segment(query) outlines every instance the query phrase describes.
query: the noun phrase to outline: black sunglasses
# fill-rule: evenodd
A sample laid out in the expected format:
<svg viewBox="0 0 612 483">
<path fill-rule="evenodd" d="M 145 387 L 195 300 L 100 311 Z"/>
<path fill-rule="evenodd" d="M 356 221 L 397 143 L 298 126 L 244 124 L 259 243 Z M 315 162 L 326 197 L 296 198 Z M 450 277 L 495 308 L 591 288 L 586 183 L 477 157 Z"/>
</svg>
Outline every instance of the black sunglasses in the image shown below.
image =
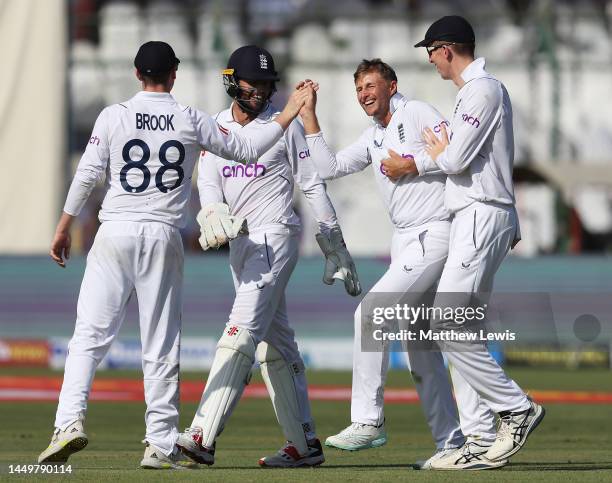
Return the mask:
<svg viewBox="0 0 612 483">
<path fill-rule="evenodd" d="M 429 57 L 430 56 L 434 53 L 433 52 L 440 48 L 445 47 L 452 45 L 456 45 L 455 44 L 454 42 L 448 42 L 450 43 L 445 43 L 434 46 L 425 47 Z"/>
</svg>

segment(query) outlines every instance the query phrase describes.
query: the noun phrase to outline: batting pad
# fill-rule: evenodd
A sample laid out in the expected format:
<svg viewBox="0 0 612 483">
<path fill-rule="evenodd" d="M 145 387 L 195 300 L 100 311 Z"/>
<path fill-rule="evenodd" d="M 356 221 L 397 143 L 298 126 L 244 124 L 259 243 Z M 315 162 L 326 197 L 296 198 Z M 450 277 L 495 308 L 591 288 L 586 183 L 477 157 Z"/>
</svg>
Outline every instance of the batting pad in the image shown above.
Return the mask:
<svg viewBox="0 0 612 483">
<path fill-rule="evenodd" d="M 294 375 L 304 371 L 303 363 L 288 364 L 275 348 L 265 342 L 261 342 L 257 349 L 257 357 L 261 365 L 261 372 L 271 398 L 277 419 L 287 440 L 292 442 L 302 456 L 308 452 L 308 445 L 301 419 L 296 385 L 295 384 Z"/>
<path fill-rule="evenodd" d="M 254 361 L 256 347 L 248 330 L 234 326 L 226 328 L 218 343 L 215 356 L 205 389 L 191 427 L 202 427 L 202 444 L 207 447 L 213 447 L 215 439 L 233 410 L 250 378 L 252 368 Z"/>
</svg>

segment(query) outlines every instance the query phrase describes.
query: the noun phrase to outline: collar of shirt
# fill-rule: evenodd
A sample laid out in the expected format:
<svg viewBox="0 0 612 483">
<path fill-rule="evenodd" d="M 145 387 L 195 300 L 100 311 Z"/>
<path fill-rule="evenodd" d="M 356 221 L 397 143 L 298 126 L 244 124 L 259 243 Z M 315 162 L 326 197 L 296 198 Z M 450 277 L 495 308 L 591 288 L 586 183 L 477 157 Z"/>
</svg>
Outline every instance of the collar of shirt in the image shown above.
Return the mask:
<svg viewBox="0 0 612 483">
<path fill-rule="evenodd" d="M 139 91 L 134 97 L 135 99 L 142 100 L 146 100 L 162 102 L 176 102 L 176 101 L 170 92 L 159 92 L 143 91 Z"/>
<path fill-rule="evenodd" d="M 393 114 L 397 109 L 406 99 L 401 93 L 397 92 L 393 95 L 390 100 L 390 110 L 392 116 Z M 379 121 L 373 118 L 372 120 L 374 124 L 378 127 L 382 129 L 386 128 L 382 126 Z"/>
<path fill-rule="evenodd" d="M 374 137 L 374 143 L 378 148 L 382 147 L 386 131 L 386 127 L 382 126 L 382 125 L 378 120 L 372 119 L 375 126 Z M 400 105 L 404 104 L 408 100 L 400 93 L 398 92 L 392 96 L 390 100 L 390 105 L 391 117 L 393 115 Z"/>
<path fill-rule="evenodd" d="M 252 122 L 256 122 L 262 124 L 267 123 L 273 120 L 278 111 L 274 107 L 270 102 L 267 107 L 267 108 L 258 115 Z M 237 122 L 233 117 L 232 111 L 234 103 L 233 101 L 229 108 L 225 110 L 220 112 L 216 117 L 217 120 L 227 123 L 233 123 Z"/>
<path fill-rule="evenodd" d="M 472 80 L 479 78 L 491 78 L 492 76 L 485 69 L 485 58 L 479 57 L 467 66 L 461 74 L 462 79 L 467 83 Z"/>
</svg>

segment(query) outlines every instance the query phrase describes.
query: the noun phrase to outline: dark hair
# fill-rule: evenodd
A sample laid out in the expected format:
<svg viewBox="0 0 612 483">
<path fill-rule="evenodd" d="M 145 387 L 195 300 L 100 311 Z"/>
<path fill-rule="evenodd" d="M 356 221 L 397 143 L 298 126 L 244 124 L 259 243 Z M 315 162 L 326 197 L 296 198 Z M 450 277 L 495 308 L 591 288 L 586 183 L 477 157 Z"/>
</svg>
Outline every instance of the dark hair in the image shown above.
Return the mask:
<svg viewBox="0 0 612 483">
<path fill-rule="evenodd" d="M 475 44 L 453 44 L 449 46 L 457 55 L 462 56 L 468 56 L 474 58 L 475 50 Z"/>
<path fill-rule="evenodd" d="M 356 82 L 360 76 L 366 73 L 372 72 L 376 72 L 380 74 L 385 80 L 390 81 L 397 81 L 397 77 L 395 71 L 389 65 L 384 62 L 379 58 L 375 58 L 370 60 L 364 59 L 361 62 L 358 66 L 354 74 L 354 81 Z"/>
<path fill-rule="evenodd" d="M 150 85 L 167 84 L 174 69 L 168 72 L 159 74 L 150 74 L 146 75 L 141 72 L 140 73 L 142 77 L 145 84 Z"/>
</svg>

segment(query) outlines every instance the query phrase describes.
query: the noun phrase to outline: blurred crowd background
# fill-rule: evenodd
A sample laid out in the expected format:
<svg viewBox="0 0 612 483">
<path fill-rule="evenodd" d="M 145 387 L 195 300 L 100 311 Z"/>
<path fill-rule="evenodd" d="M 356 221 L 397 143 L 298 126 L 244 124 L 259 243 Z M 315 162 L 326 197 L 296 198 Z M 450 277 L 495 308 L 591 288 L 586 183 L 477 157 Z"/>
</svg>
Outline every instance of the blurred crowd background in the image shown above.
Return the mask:
<svg viewBox="0 0 612 483">
<path fill-rule="evenodd" d="M 273 101 L 280 108 L 295 82 L 308 76 L 321 84 L 318 109 L 327 141 L 338 150 L 354 141 L 370 122 L 356 102 L 352 74 L 361 59 L 379 57 L 397 69 L 400 93 L 431 103 L 447 116 L 451 115 L 456 92 L 454 85 L 441 80 L 422 49 L 413 48 L 432 21 L 445 14 L 462 14 L 474 24 L 477 41 L 476 55 L 486 57 L 488 69 L 505 83 L 513 101 L 516 144 L 515 177 L 523 240 L 512 254 L 527 257 L 543 254 L 607 253 L 612 247 L 612 106 L 609 93 L 612 87 L 612 0 L 557 1 L 545 0 L 137 0 L 15 0 L 6 2 L 3 25 L 16 23 L 10 9 L 27 9 L 31 13 L 54 9 L 57 20 L 45 18 L 45 28 L 60 38 L 66 52 L 53 70 L 34 71 L 43 90 L 49 77 L 61 80 L 64 113 L 56 113 L 58 136 L 65 136 L 48 194 L 35 189 L 29 196 L 49 208 L 36 217 L 20 216 L 17 222 L 39 226 L 38 244 L 15 240 L 11 229 L 0 230 L 0 253 L 45 253 L 74 169 L 91 133 L 92 125 L 103 106 L 130 98 L 140 87 L 133 73 L 133 58 L 140 44 L 151 39 L 170 42 L 181 61 L 173 94 L 182 104 L 193 105 L 212 114 L 230 105 L 219 74 L 231 52 L 242 44 L 255 43 L 271 50 L 282 79 Z M 368 168 L 364 173 L 327 184 L 350 247 L 357 256 L 388 256 L 391 227 Z M 75 250 L 87 251 L 97 228 L 97 211 L 104 193 L 100 186 L 81 215 L 75 231 Z M 297 192 L 296 202 L 305 226 L 302 252 L 313 255 L 318 249 L 312 235 L 314 223 Z M 194 189 L 191 223 L 184 232 L 186 248 L 197 251 L 197 193 Z M 15 213 L 24 203 L 18 196 L 2 196 L 3 211 Z M 50 153 L 33 138 L 31 155 L 39 157 Z M 12 93 L 7 89 L 0 100 L 4 112 L 11 102 Z M 16 71 L 14 82 L 19 87 L 24 73 Z M 0 131 L 3 143 L 16 141 Z M 27 36 L 38 27 L 30 25 Z M 41 171 L 33 167 L 30 177 Z M 27 121 L 36 125 L 37 117 Z"/>
</svg>

